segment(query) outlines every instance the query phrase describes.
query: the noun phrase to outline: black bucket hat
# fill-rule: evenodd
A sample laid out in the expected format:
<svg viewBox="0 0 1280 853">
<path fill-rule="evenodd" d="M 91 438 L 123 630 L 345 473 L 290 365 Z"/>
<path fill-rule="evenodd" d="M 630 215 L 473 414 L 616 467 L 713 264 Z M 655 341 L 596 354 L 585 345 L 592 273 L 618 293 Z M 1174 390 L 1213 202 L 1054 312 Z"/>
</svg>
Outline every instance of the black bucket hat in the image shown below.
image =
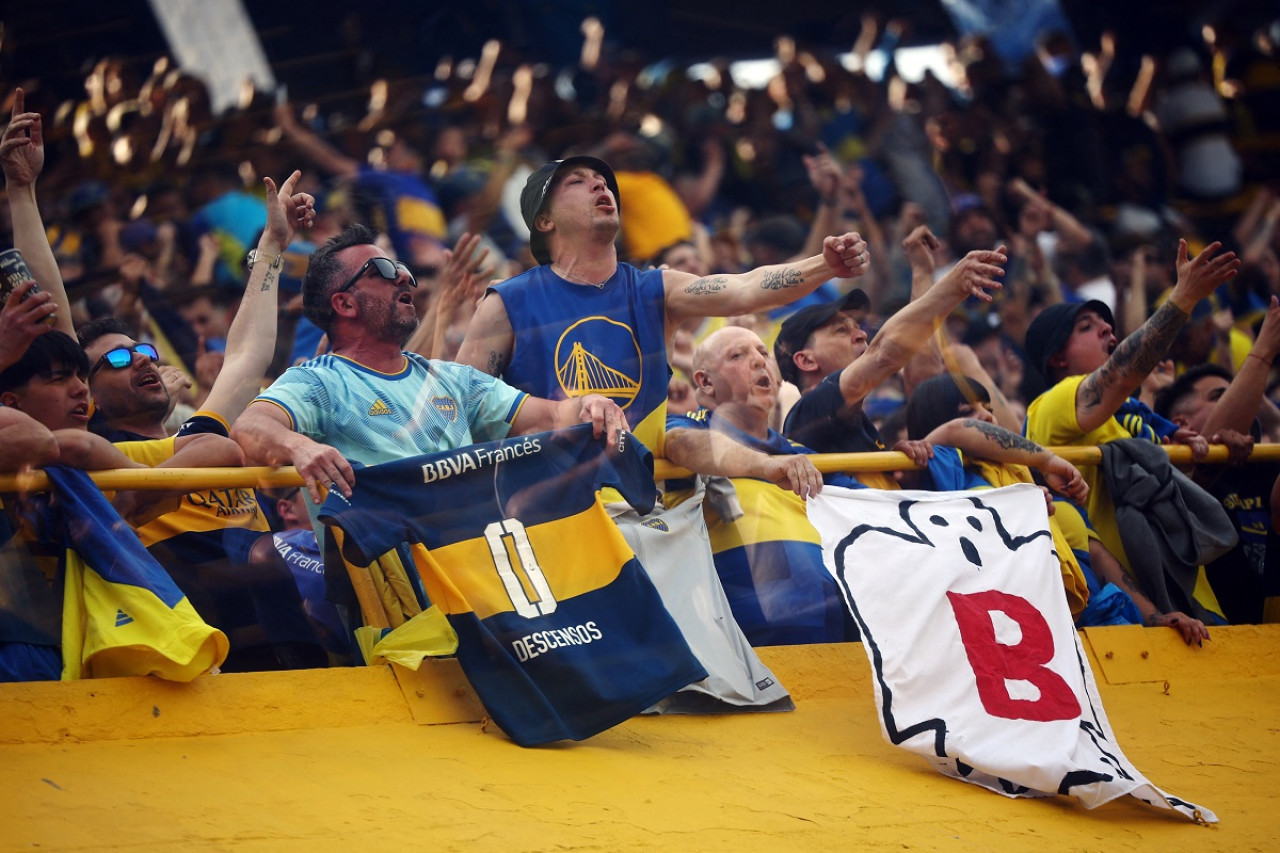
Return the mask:
<svg viewBox="0 0 1280 853">
<path fill-rule="evenodd" d="M 1097 299 L 1079 303 L 1057 303 L 1042 310 L 1031 323 L 1027 331 L 1025 347 L 1029 362 L 1047 382 L 1051 382 L 1048 363 L 1065 345 L 1071 334 L 1078 314 L 1086 310 L 1092 310 L 1114 329 L 1115 323 L 1111 308 Z"/>
<path fill-rule="evenodd" d="M 521 194 L 521 211 L 523 220 L 530 231 L 530 250 L 539 264 L 547 264 L 551 262 L 544 235 L 535 226 L 534 221 L 542 209 L 556 174 L 563 168 L 583 163 L 601 174 L 614 197 L 616 209 L 621 213 L 621 202 L 617 180 L 611 167 L 600 159 L 589 156 L 576 156 L 546 163 L 529 177 Z"/>
</svg>

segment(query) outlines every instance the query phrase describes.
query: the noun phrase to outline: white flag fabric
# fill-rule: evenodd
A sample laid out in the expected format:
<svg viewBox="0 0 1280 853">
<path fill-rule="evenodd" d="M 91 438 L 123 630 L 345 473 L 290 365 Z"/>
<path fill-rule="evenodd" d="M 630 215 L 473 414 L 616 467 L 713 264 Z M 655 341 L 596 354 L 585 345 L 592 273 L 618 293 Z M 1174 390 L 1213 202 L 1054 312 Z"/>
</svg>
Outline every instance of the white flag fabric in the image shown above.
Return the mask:
<svg viewBox="0 0 1280 853">
<path fill-rule="evenodd" d="M 1156 789 L 1124 756 L 1114 738 L 1064 596 L 1041 490 L 1025 483 L 994 490 L 947 492 L 856 490 L 828 487 L 808 504 L 809 518 L 821 534 L 824 558 L 858 624 L 872 668 L 882 731 L 888 741 L 925 757 L 940 772 L 1011 797 L 1069 794 L 1091 809 L 1126 794 L 1197 821 L 1217 822 L 1213 812 Z"/>
</svg>

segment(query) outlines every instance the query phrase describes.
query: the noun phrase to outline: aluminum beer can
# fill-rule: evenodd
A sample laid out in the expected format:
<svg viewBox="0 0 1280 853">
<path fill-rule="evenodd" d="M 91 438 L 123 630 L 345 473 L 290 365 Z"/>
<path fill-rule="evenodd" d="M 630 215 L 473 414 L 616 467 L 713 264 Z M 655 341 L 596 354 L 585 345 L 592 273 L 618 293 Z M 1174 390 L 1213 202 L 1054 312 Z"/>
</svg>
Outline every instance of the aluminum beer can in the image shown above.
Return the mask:
<svg viewBox="0 0 1280 853">
<path fill-rule="evenodd" d="M 20 284 L 35 279 L 18 249 L 8 249 L 0 253 L 0 309 L 8 299 L 13 290 Z M 24 300 L 39 292 L 39 288 L 37 284 L 31 288 L 24 297 Z M 50 315 L 47 320 L 50 324 L 56 323 L 55 315 Z"/>
</svg>

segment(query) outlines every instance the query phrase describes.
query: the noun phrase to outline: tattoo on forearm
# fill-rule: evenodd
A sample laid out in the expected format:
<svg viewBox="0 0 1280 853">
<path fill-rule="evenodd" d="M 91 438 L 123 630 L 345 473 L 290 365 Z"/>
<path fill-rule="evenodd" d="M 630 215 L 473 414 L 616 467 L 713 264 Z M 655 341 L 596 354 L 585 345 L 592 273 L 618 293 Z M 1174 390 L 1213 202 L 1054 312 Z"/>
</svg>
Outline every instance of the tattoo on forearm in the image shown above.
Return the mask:
<svg viewBox="0 0 1280 853">
<path fill-rule="evenodd" d="M 762 289 L 771 290 L 777 290 L 795 287 L 803 283 L 805 279 L 801 271 L 791 268 L 776 269 L 764 273 L 761 285 Z"/>
<path fill-rule="evenodd" d="M 966 427 L 976 429 L 988 440 L 1005 449 L 1013 449 L 1036 453 L 1042 452 L 1043 448 L 1034 442 L 999 426 L 975 419 L 963 419 L 962 424 Z"/>
<path fill-rule="evenodd" d="M 1133 334 L 1127 338 L 1117 347 L 1110 360 L 1117 369 L 1145 376 L 1161 361 L 1188 317 L 1170 302 L 1166 302 Z"/>
<path fill-rule="evenodd" d="M 698 279 L 685 288 L 685 292 L 692 295 L 700 295 L 718 292 L 727 287 L 727 279 L 723 277 L 705 277 Z"/>
<path fill-rule="evenodd" d="M 264 292 L 271 290 L 276 278 L 277 274 L 274 269 L 268 269 L 261 286 L 261 291 Z"/>
<path fill-rule="evenodd" d="M 1119 567 L 1120 585 L 1132 597 L 1136 593 L 1145 597 L 1145 594 L 1141 588 L 1128 573 L 1124 571 L 1123 567 Z"/>
<path fill-rule="evenodd" d="M 504 355 L 496 351 L 490 351 L 485 369 L 488 374 L 496 377 L 502 375 L 505 369 L 506 360 Z"/>
<path fill-rule="evenodd" d="M 1079 387 L 1080 401 L 1086 409 L 1100 405 L 1105 390 L 1114 382 L 1136 376 L 1138 383 L 1159 363 L 1189 317 L 1170 301 L 1166 301 L 1144 324 L 1121 342 L 1104 365 L 1084 380 Z"/>
</svg>

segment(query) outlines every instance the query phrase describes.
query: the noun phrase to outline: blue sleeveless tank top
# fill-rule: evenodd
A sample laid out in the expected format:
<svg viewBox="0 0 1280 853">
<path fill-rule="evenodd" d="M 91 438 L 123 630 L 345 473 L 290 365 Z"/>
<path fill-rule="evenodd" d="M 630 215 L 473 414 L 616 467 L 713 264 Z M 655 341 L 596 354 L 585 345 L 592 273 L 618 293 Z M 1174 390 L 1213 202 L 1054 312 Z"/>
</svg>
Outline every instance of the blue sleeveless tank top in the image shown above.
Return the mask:
<svg viewBox="0 0 1280 853">
<path fill-rule="evenodd" d="M 503 376 L 507 383 L 536 396 L 554 399 L 597 393 L 614 400 L 623 410 L 634 435 L 657 455 L 662 456 L 669 372 L 665 344 L 665 304 L 661 270 L 643 271 L 622 262 L 602 288 L 569 282 L 552 272 L 549 266 L 541 266 L 493 287 L 502 298 L 515 334 L 511 363 Z"/>
</svg>

